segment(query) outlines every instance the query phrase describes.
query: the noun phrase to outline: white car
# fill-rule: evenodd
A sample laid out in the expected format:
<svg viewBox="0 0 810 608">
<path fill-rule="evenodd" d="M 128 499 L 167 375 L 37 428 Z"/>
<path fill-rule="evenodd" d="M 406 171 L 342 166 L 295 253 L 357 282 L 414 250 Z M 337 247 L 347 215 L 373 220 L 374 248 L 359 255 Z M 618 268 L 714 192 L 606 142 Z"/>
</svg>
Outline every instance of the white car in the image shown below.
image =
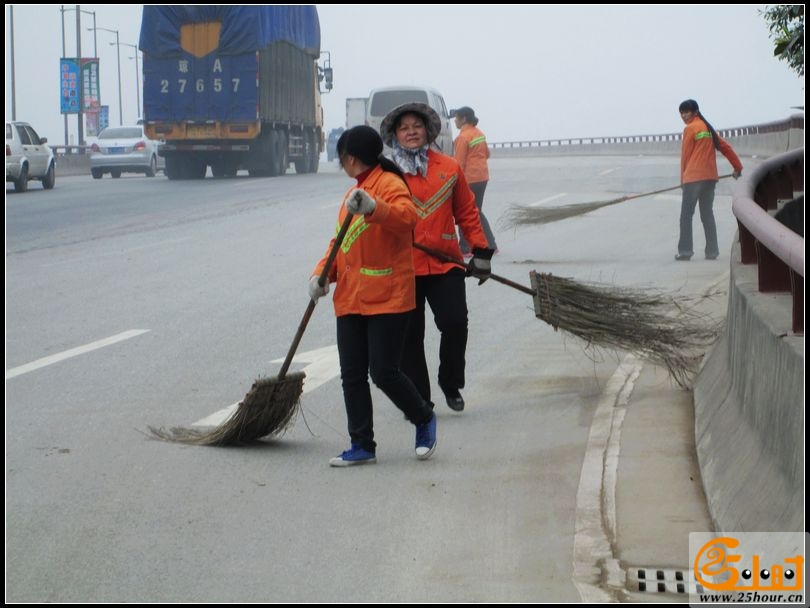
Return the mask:
<svg viewBox="0 0 810 608">
<path fill-rule="evenodd" d="M 29 124 L 24 122 L 6 122 L 6 182 L 14 182 L 15 192 L 26 192 L 29 180 L 40 180 L 45 190 L 54 188 L 55 183 L 55 161 L 53 153 L 47 143 L 47 138 L 41 138 Z"/>
<path fill-rule="evenodd" d="M 105 173 L 110 173 L 113 178 L 119 178 L 123 172 L 134 173 L 143 173 L 149 177 L 154 177 L 158 170 L 165 170 L 165 158 L 159 156 L 158 151 L 161 142 L 150 139 L 146 136 L 142 125 L 129 126 L 107 127 L 99 134 L 96 142 L 92 144 L 90 155 L 90 167 L 93 178 L 100 180 Z"/>
</svg>

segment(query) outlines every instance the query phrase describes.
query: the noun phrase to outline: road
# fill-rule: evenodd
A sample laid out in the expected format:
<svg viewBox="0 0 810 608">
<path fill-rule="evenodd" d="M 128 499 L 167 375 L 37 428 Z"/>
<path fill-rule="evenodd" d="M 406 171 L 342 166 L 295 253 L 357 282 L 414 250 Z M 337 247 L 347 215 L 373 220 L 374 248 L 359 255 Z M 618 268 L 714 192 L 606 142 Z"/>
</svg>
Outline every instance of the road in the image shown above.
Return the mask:
<svg viewBox="0 0 810 608">
<path fill-rule="evenodd" d="M 22 602 L 581 602 L 572 567 L 580 481 L 593 414 L 625 354 L 591 350 L 534 317 L 531 297 L 493 281 L 468 284 L 471 329 L 468 350 L 467 408 L 460 416 L 439 405 L 437 452 L 428 462 L 413 456 L 413 429 L 379 391 L 374 389 L 378 462 L 375 466 L 333 470 L 326 463 L 348 444 L 334 344 L 335 323 L 330 301 L 321 301 L 304 335 L 294 369 L 309 367 L 302 414 L 285 436 L 238 448 L 191 447 L 154 441 L 143 434 L 147 426 L 185 426 L 218 416 L 243 396 L 257 376 L 275 374 L 306 308 L 308 275 L 333 235 L 340 196 L 352 183 L 333 166 L 322 163 L 319 174 L 179 182 L 139 176 L 94 180 L 87 176 L 57 178 L 56 188 L 6 196 L 6 600 Z M 736 228 L 727 183 L 720 183 L 715 207 L 722 254 L 718 261 L 675 262 L 679 193 L 629 201 L 558 223 L 516 230 L 497 228 L 500 252 L 493 261 L 493 271 L 525 285 L 532 269 L 577 279 L 697 293 L 728 271 L 728 250 Z M 484 210 L 493 226 L 511 205 L 585 203 L 677 185 L 677 157 L 593 157 L 493 159 Z M 427 338 L 431 365 L 436 370 L 437 335 Z M 702 229 L 695 218 L 696 249 L 703 245 Z"/>
</svg>

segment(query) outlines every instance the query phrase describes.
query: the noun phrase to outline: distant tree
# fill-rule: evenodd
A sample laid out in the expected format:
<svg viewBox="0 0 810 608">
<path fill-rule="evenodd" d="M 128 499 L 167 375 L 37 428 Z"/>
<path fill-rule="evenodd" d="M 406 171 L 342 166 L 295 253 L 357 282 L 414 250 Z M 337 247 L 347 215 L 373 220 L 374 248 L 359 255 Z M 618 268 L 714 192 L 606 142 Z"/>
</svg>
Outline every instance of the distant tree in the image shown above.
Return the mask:
<svg viewBox="0 0 810 608">
<path fill-rule="evenodd" d="M 774 56 L 781 60 L 788 62 L 790 68 L 802 77 L 804 76 L 804 4 L 794 4 L 790 5 L 777 5 L 770 7 L 762 13 L 769 24 L 770 35 L 774 42 Z"/>
</svg>

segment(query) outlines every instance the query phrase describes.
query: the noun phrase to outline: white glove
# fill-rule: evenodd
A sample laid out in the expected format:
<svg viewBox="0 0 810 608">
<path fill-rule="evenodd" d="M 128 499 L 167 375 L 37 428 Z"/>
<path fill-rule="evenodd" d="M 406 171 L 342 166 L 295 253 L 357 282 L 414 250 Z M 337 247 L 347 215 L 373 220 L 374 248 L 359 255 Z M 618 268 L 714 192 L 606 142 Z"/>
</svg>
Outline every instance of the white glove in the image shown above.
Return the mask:
<svg viewBox="0 0 810 608">
<path fill-rule="evenodd" d="M 310 298 L 315 302 L 321 297 L 329 293 L 329 285 L 328 280 L 322 287 L 319 283 L 319 276 L 312 276 L 309 282 L 309 289 L 308 289 Z"/>
<path fill-rule="evenodd" d="M 349 195 L 346 205 L 347 210 L 354 215 L 367 215 L 373 213 L 376 207 L 376 201 L 363 190 L 361 189 L 354 189 Z"/>
</svg>

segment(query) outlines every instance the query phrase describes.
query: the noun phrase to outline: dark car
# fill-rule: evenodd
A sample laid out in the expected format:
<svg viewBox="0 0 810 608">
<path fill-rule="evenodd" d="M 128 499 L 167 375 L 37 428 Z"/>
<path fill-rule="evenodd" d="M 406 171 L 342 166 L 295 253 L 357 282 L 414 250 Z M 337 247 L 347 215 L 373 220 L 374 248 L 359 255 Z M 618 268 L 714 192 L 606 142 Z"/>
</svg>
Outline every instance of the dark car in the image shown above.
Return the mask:
<svg viewBox="0 0 810 608">
<path fill-rule="evenodd" d="M 327 158 L 329 162 L 337 160 L 337 143 L 339 138 L 345 129 L 342 127 L 331 130 L 328 136 L 327 145 Z"/>
</svg>

